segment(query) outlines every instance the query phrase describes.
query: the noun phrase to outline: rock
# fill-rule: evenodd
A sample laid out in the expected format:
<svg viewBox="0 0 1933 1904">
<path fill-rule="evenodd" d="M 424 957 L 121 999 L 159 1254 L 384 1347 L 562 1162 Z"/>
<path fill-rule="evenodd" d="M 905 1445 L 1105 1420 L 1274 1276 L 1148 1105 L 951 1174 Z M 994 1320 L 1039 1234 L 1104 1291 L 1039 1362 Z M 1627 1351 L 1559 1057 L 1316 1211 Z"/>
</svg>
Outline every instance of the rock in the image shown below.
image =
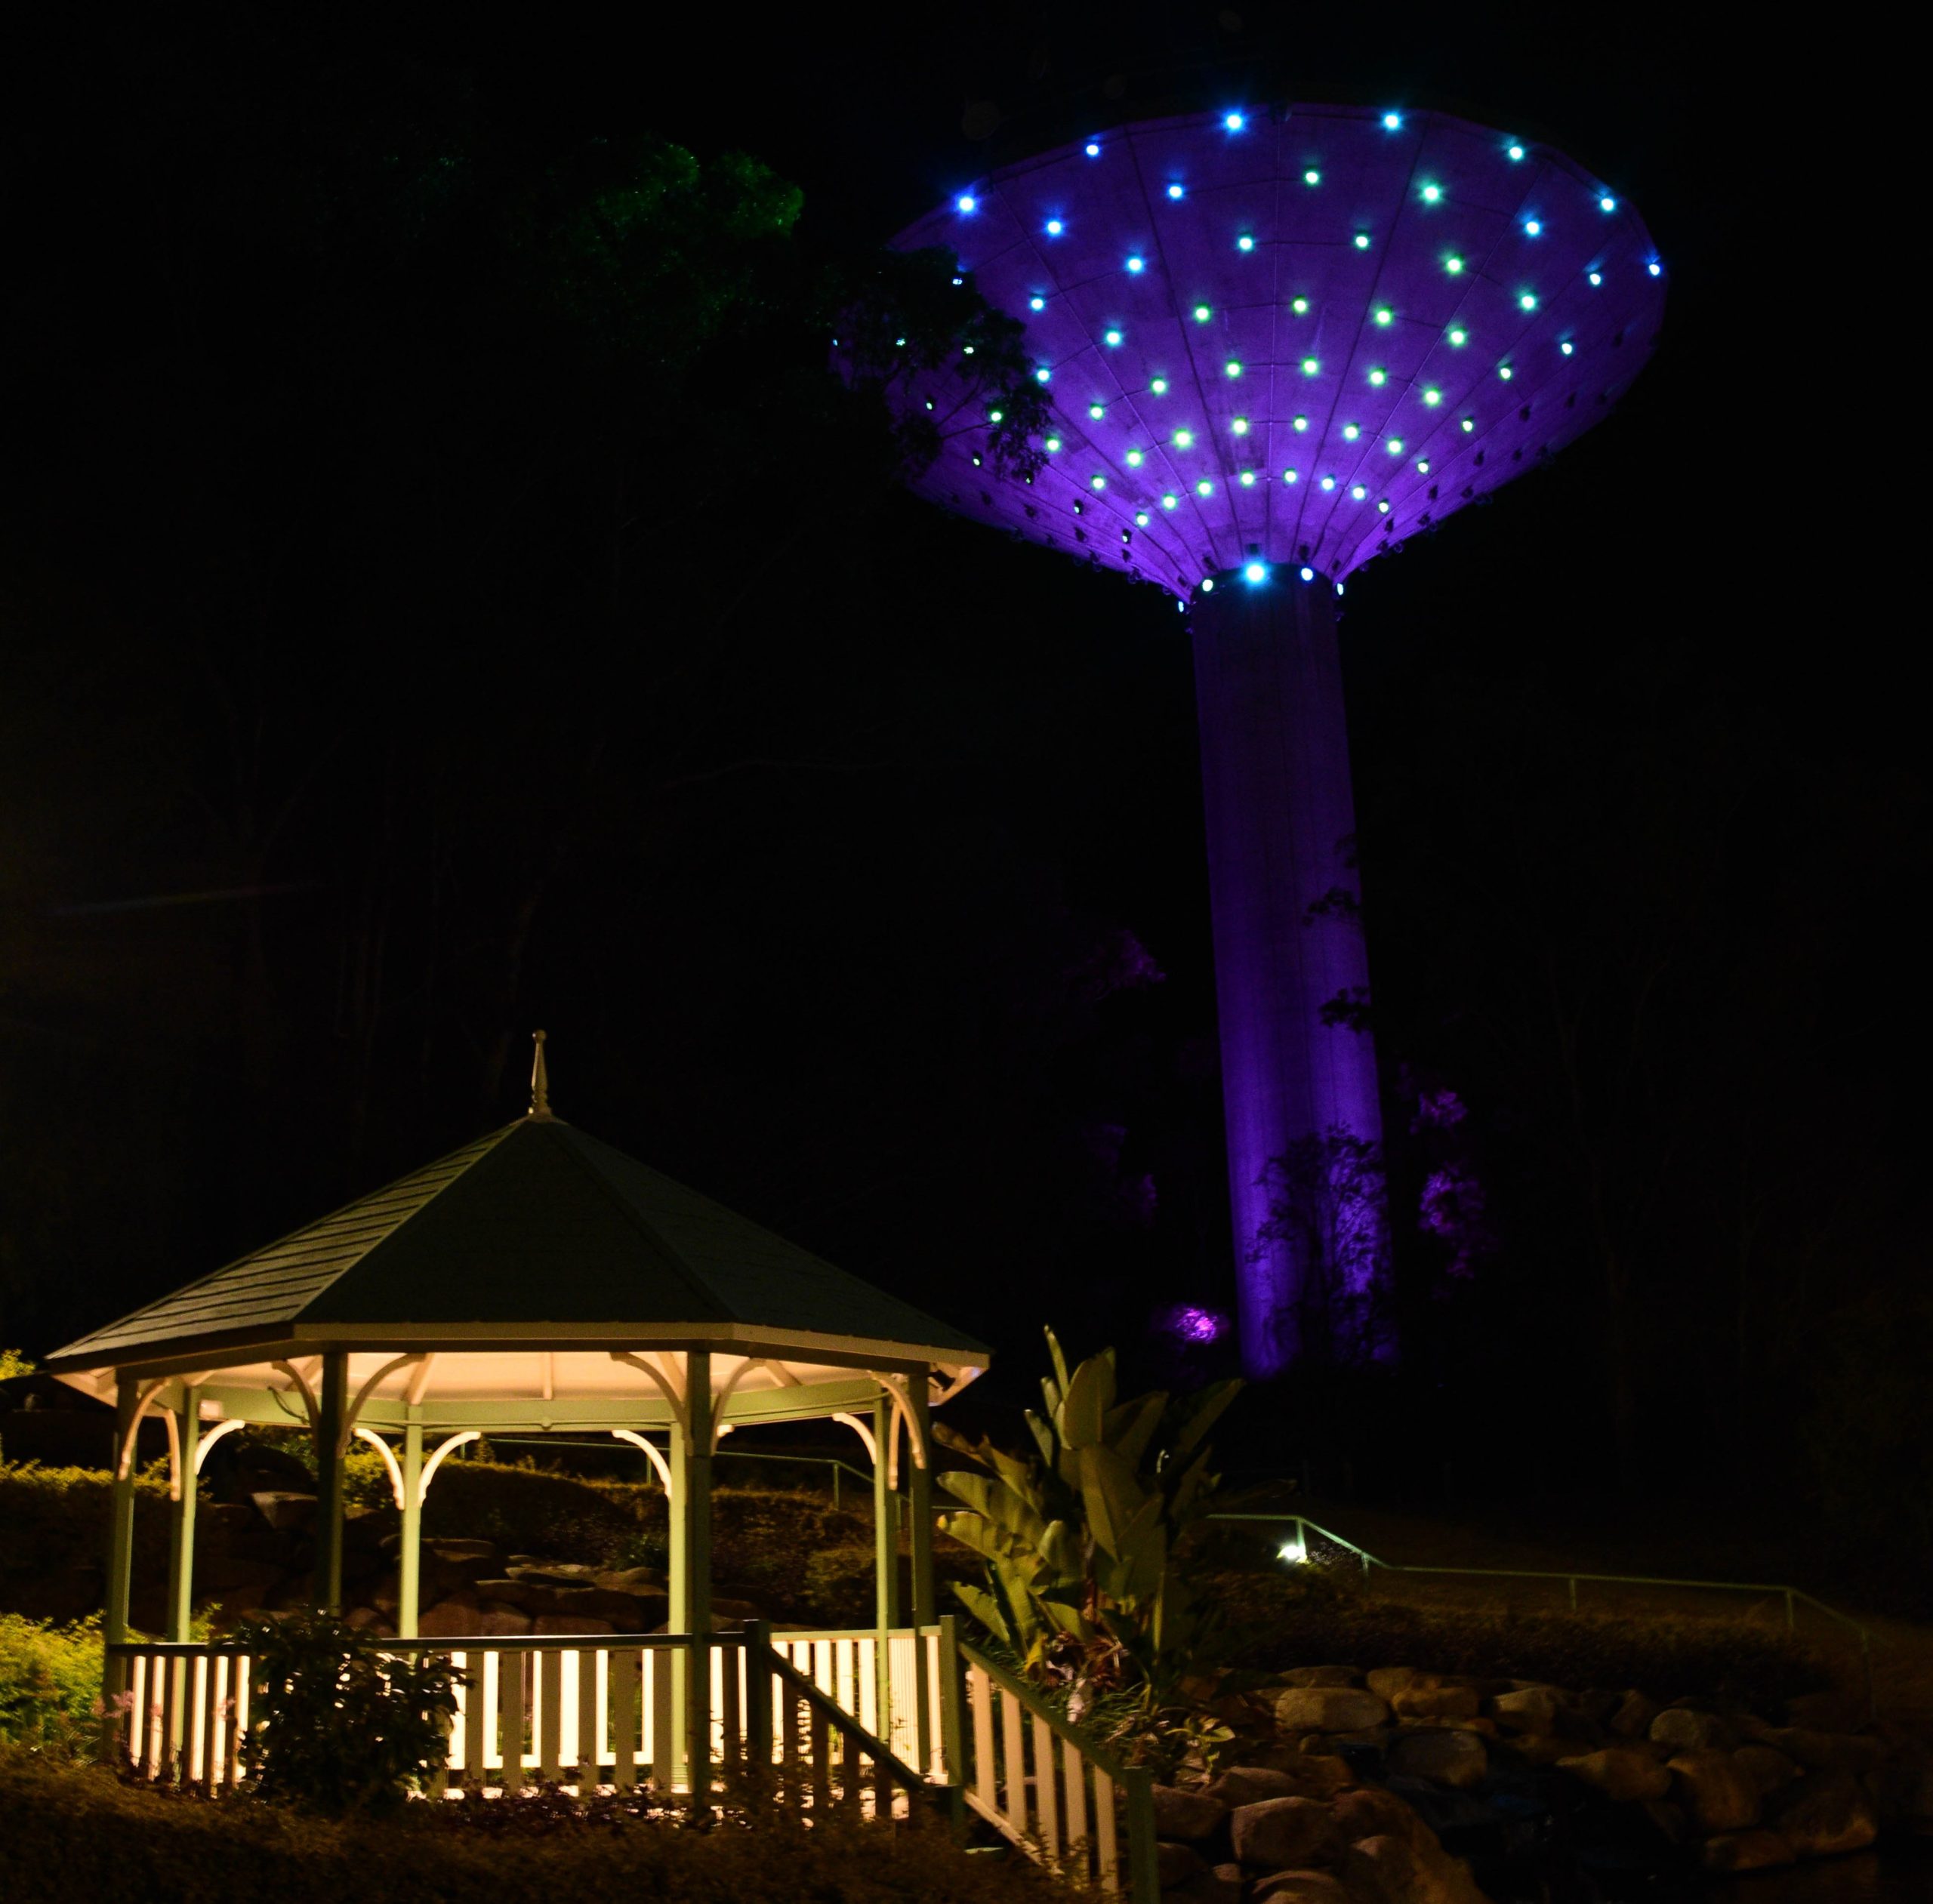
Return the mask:
<svg viewBox="0 0 1933 1904">
<path fill-rule="evenodd" d="M 1885 1762 L 1886 1753 L 1883 1742 L 1872 1735 L 1838 1733 L 1796 1728 L 1766 1728 L 1759 1742 L 1772 1746 L 1809 1769 L 1857 1775 L 1873 1772 Z"/>
<path fill-rule="evenodd" d="M 1281 1676 L 1287 1686 L 1296 1688 L 1324 1688 L 1355 1687 L 1359 1677 L 1355 1668 L 1337 1665 L 1323 1665 L 1293 1668 Z"/>
<path fill-rule="evenodd" d="M 1804 1857 L 1827 1856 L 1865 1848 L 1878 1836 L 1878 1818 L 1871 1798 L 1851 1774 L 1838 1770 L 1812 1773 L 1773 1800 L 1767 1822 L 1789 1841 L 1796 1853 Z"/>
<path fill-rule="evenodd" d="M 761 1609 L 752 1602 L 736 1599 L 714 1597 L 711 1604 L 714 1629 L 722 1629 L 742 1625 L 763 1617 Z"/>
<path fill-rule="evenodd" d="M 1230 1814 L 1232 1844 L 1236 1859 L 1244 1865 L 1266 1871 L 1320 1862 L 1337 1841 L 1330 1809 L 1319 1801 L 1290 1795 L 1261 1800 L 1235 1808 Z"/>
<path fill-rule="evenodd" d="M 1351 1896 L 1340 1878 L 1324 1872 L 1284 1870 L 1259 1880 L 1250 1894 L 1253 1904 L 1351 1904 Z"/>
<path fill-rule="evenodd" d="M 487 1539 L 438 1537 L 425 1539 L 421 1543 L 423 1555 L 452 1564 L 493 1561 L 498 1553 L 496 1544 Z"/>
<path fill-rule="evenodd" d="M 598 1570 L 592 1566 L 566 1563 L 519 1563 L 514 1557 L 506 1570 L 510 1576 L 531 1585 L 543 1587 L 588 1587 L 593 1585 Z"/>
<path fill-rule="evenodd" d="M 1387 1727 L 1362 1730 L 1329 1734 L 1313 1733 L 1301 1735 L 1297 1749 L 1301 1754 L 1314 1756 L 1331 1756 L 1351 1746 L 1380 1749 L 1386 1745 L 1390 1735 Z"/>
<path fill-rule="evenodd" d="M 1565 1703 L 1556 1690 L 1547 1687 L 1536 1687 L 1498 1695 L 1490 1703 L 1499 1727 L 1506 1733 L 1547 1735 L 1555 1732 Z"/>
<path fill-rule="evenodd" d="M 1285 1729 L 1328 1733 L 1358 1732 L 1386 1724 L 1390 1715 L 1386 1700 L 1373 1693 L 1347 1687 L 1291 1688 L 1277 1695 L 1274 1711 L 1277 1724 Z"/>
<path fill-rule="evenodd" d="M 1246 1766 L 1233 1767 L 1223 1772 L 1205 1788 L 1205 1793 L 1229 1808 L 1275 1797 L 1297 1796 L 1325 1798 L 1357 1782 L 1346 1761 L 1336 1756 L 1300 1757 L 1293 1766 L 1282 1768 Z M 1174 1836 L 1206 1835 L 1176 1832 Z M 1157 1810 L 1157 1829 L 1161 1830 L 1161 1813 Z"/>
<path fill-rule="evenodd" d="M 1192 1841 L 1208 1838 L 1217 1829 L 1227 1816 L 1230 1802 L 1218 1793 L 1212 1796 L 1207 1792 L 1158 1784 L 1151 1787 L 1155 1828 L 1158 1838 L 1166 1840 Z"/>
<path fill-rule="evenodd" d="M 1731 1752 L 1715 1750 L 1682 1754 L 1671 1758 L 1667 1767 L 1675 1781 L 1675 1795 L 1705 1837 L 1746 1831 L 1759 1822 L 1762 1795 L 1756 1782 Z"/>
<path fill-rule="evenodd" d="M 1621 1702 L 1604 1722 L 1612 1733 L 1622 1737 L 1633 1739 L 1649 1736 L 1649 1729 L 1659 1708 L 1641 1691 L 1632 1690 L 1624 1693 Z"/>
<path fill-rule="evenodd" d="M 1661 1837 L 1673 1846 L 1682 1845 L 1691 1832 L 1684 1808 L 1668 1801 L 1650 1800 L 1642 1801 L 1642 1807 Z"/>
<path fill-rule="evenodd" d="M 1786 1703 L 1787 1721 L 1790 1726 L 1831 1733 L 1850 1733 L 1860 1732 L 1872 1718 L 1871 1703 L 1864 1693 L 1835 1689 L 1793 1697 Z"/>
<path fill-rule="evenodd" d="M 1622 1745 L 1605 1748 L 1589 1754 L 1559 1759 L 1558 1764 L 1564 1769 L 1617 1802 L 1664 1798 L 1671 1788 L 1671 1776 L 1657 1760 L 1635 1746 Z"/>
<path fill-rule="evenodd" d="M 594 1616 L 568 1613 L 547 1613 L 536 1615 L 529 1621 L 529 1631 L 539 1635 L 608 1634 L 615 1630 L 609 1621 Z"/>
<path fill-rule="evenodd" d="M 1410 1807 L 1389 1791 L 1377 1787 L 1363 1787 L 1339 1794 L 1330 1807 L 1330 1815 L 1337 1837 L 1350 1843 L 1373 1836 L 1424 1837 L 1431 1835 L 1421 1819 Z"/>
<path fill-rule="evenodd" d="M 552 1610 L 557 1613 L 597 1617 L 607 1622 L 609 1631 L 637 1632 L 643 1610 L 640 1599 L 630 1594 L 592 1586 L 552 1589 Z M 668 1607 L 667 1596 L 655 1595 L 654 1604 Z"/>
<path fill-rule="evenodd" d="M 1209 1869 L 1199 1855 L 1189 1844 L 1170 1841 L 1158 1841 L 1156 1847 L 1158 1884 L 1164 1890 L 1178 1886 Z"/>
<path fill-rule="evenodd" d="M 375 1608 L 366 1606 L 356 1606 L 348 1610 L 343 1616 L 344 1625 L 358 1631 L 385 1625 L 381 1615 Z"/>
<path fill-rule="evenodd" d="M 1731 1724 L 1717 1715 L 1683 1707 L 1669 1707 L 1657 1713 L 1648 1731 L 1651 1740 L 1669 1746 L 1675 1753 L 1734 1749 L 1740 1742 L 1737 1731 Z"/>
<path fill-rule="evenodd" d="M 654 1593 L 664 1594 L 667 1585 L 666 1576 L 661 1570 L 646 1565 L 620 1570 L 609 1570 L 597 1573 L 592 1584 L 606 1591 L 641 1596 Z"/>
<path fill-rule="evenodd" d="M 1522 1763 L 1537 1767 L 1546 1767 L 1559 1764 L 1565 1759 L 1580 1755 L 1578 1742 L 1552 1735 L 1520 1734 L 1502 1742 L 1503 1746 Z"/>
<path fill-rule="evenodd" d="M 1427 1729 L 1399 1733 L 1388 1748 L 1387 1762 L 1392 1773 L 1425 1779 L 1466 1791 L 1481 1782 L 1488 1771 L 1488 1755 L 1481 1737 L 1471 1732 L 1450 1729 Z"/>
<path fill-rule="evenodd" d="M 1242 1904 L 1245 1880 L 1240 1865 L 1225 1863 L 1201 1871 L 1176 1889 L 1164 1892 L 1164 1897 L 1174 1904 Z"/>
<path fill-rule="evenodd" d="M 1793 1863 L 1796 1856 L 1790 1842 L 1778 1832 L 1762 1828 L 1712 1838 L 1700 1848 L 1700 1861 L 1703 1869 L 1712 1872 L 1740 1872 L 1774 1868 Z"/>
<path fill-rule="evenodd" d="M 278 1531 L 305 1529 L 313 1525 L 316 1511 L 316 1497 L 313 1494 L 283 1490 L 267 1490 L 251 1494 L 251 1501 L 269 1527 Z"/>
<path fill-rule="evenodd" d="M 1374 1668 L 1364 1676 L 1364 1683 L 1368 1689 L 1387 1701 L 1397 1693 L 1417 1684 L 1434 1685 L 1440 1683 L 1438 1676 L 1406 1666 Z"/>
<path fill-rule="evenodd" d="M 1475 1719 L 1478 1715 L 1481 1697 L 1473 1687 L 1413 1684 L 1395 1692 L 1389 1699 L 1392 1709 L 1399 1718 L 1429 1720 Z"/>
<path fill-rule="evenodd" d="M 497 1601 L 482 1601 L 467 1591 L 439 1600 L 422 1613 L 418 1622 L 420 1638 L 486 1637 L 521 1634 L 530 1630 L 530 1616 L 522 1610 Z"/>
<path fill-rule="evenodd" d="M 1390 1904 L 1488 1904 L 1465 1864 L 1445 1853 L 1432 1836 L 1417 1842 L 1392 1835 L 1377 1835 L 1360 1841 L 1343 1865 L 1343 1873 L 1350 1894 L 1380 1896 Z"/>
<path fill-rule="evenodd" d="M 1740 1745 L 1732 1755 L 1734 1763 L 1753 1785 L 1762 1798 L 1777 1791 L 1801 1776 L 1800 1768 L 1786 1755 L 1768 1745 L 1755 1743 Z"/>
</svg>

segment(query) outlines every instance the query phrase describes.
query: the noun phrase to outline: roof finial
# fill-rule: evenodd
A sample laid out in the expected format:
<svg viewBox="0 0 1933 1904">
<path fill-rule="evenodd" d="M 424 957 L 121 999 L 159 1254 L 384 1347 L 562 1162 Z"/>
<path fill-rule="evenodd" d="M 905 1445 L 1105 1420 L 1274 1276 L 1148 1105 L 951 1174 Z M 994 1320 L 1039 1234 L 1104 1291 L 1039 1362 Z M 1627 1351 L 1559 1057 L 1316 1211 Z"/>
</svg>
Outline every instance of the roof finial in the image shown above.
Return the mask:
<svg viewBox="0 0 1933 1904">
<path fill-rule="evenodd" d="M 546 1032 L 540 1028 L 533 1033 L 534 1051 L 529 1117 L 540 1119 L 549 1119 L 552 1115 L 549 1103 L 547 1076 L 545 1055 Z"/>
</svg>

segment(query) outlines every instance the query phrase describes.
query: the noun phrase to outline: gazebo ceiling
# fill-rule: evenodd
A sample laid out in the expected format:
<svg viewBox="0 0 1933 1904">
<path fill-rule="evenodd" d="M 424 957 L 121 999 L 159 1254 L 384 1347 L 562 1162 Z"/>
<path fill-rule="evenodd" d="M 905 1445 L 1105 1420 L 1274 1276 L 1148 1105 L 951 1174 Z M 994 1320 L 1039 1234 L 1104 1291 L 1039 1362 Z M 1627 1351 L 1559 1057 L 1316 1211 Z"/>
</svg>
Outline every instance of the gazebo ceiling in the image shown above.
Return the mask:
<svg viewBox="0 0 1933 1904">
<path fill-rule="evenodd" d="M 49 1371 L 92 1393 L 111 1393 L 116 1370 L 206 1373 L 214 1387 L 297 1390 L 291 1375 L 326 1348 L 350 1351 L 350 1380 L 372 1403 L 517 1401 L 573 1416 L 624 1406 L 654 1386 L 640 1360 L 677 1376 L 666 1351 L 711 1348 L 714 1388 L 732 1392 L 726 1413 L 739 1420 L 801 1412 L 797 1389 L 835 1390 L 877 1366 L 933 1365 L 959 1376 L 987 1365 L 983 1345 L 554 1117 L 536 1114 L 513 1123 L 69 1345 L 48 1360 Z"/>
</svg>

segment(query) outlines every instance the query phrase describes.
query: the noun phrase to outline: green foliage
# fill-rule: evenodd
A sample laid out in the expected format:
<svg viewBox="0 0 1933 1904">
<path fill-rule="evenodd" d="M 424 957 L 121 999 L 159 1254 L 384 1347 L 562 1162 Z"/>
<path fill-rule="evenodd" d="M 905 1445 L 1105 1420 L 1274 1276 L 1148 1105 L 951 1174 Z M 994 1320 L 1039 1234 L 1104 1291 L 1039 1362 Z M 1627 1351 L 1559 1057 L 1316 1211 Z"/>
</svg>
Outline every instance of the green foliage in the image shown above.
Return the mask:
<svg viewBox="0 0 1933 1904">
<path fill-rule="evenodd" d="M 380 1656 L 343 1622 L 327 1613 L 302 1613 L 242 1623 L 236 1636 L 252 1655 L 254 1725 L 244 1745 L 245 1764 L 258 1796 L 331 1817 L 393 1809 L 443 1765 L 461 1674 L 445 1659 L 433 1655 Z"/>
<path fill-rule="evenodd" d="M 1054 1373 L 1043 1380 L 1044 1413 L 1025 1414 L 1039 1456 L 1018 1458 L 939 1429 L 940 1438 L 988 1471 L 939 1477 L 968 1511 L 947 1516 L 944 1530 L 987 1562 L 987 1588 L 959 1587 L 963 1602 L 1037 1676 L 1071 1678 L 1079 1702 L 1111 1684 L 1138 1680 L 1155 1696 L 1185 1669 L 1205 1630 L 1203 1607 L 1188 1579 L 1188 1552 L 1199 1539 L 1216 1483 L 1205 1435 L 1240 1389 L 1238 1382 L 1218 1382 L 1182 1405 L 1161 1392 L 1119 1401 L 1111 1349 L 1068 1369 L 1056 1338 L 1047 1331 Z"/>
<path fill-rule="evenodd" d="M 88 1740 L 102 1684 L 103 1641 L 97 1616 L 63 1624 L 38 1622 L 14 1614 L 0 1614 L 0 1739 L 73 1748 Z"/>
<path fill-rule="evenodd" d="M 11 1380 L 32 1373 L 35 1364 L 18 1351 L 0 1348 L 0 1382 Z"/>
<path fill-rule="evenodd" d="M 413 1804 L 388 1817 L 328 1819 L 234 1797 L 208 1799 L 118 1781 L 102 1767 L 53 1764 L 0 1746 L 0 1894 L 11 1904 L 70 1904 L 76 1898 L 196 1900 L 196 1904 L 557 1904 L 560 1899 L 649 1899 L 674 1904 L 795 1904 L 806 1898 L 845 1904 L 1039 1904 L 1069 1895 L 1025 1861 L 968 1855 L 936 1823 L 882 1826 L 827 1819 L 806 1829 L 794 1821 L 723 1813 L 708 1830 L 688 1829 L 677 1813 L 652 1814 L 641 1797 L 584 1810 L 549 1797 Z"/>
<path fill-rule="evenodd" d="M 32 1462 L 0 1464 L 0 1607 L 14 1611 L 69 1616 L 84 1610 L 98 1588 L 98 1573 L 108 1522 L 112 1481 L 106 1469 L 49 1467 Z M 158 1579 L 168 1553 L 168 1504 L 165 1476 L 142 1472 L 135 1479 L 134 1565 L 137 1579 Z"/>
</svg>

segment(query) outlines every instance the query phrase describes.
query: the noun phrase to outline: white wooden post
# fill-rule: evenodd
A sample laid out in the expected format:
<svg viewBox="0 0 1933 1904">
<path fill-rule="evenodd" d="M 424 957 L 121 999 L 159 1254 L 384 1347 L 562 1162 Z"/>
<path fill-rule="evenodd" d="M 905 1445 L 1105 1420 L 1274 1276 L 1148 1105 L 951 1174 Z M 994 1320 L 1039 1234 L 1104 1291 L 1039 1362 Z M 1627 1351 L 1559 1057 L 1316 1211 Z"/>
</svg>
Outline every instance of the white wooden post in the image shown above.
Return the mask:
<svg viewBox="0 0 1933 1904">
<path fill-rule="evenodd" d="M 418 1638 L 421 1590 L 421 1530 L 422 1503 L 423 1432 L 420 1406 L 411 1405 L 405 1430 L 402 1470 L 403 1499 L 401 1515 L 397 1619 L 397 1636 L 404 1638 Z"/>
</svg>

